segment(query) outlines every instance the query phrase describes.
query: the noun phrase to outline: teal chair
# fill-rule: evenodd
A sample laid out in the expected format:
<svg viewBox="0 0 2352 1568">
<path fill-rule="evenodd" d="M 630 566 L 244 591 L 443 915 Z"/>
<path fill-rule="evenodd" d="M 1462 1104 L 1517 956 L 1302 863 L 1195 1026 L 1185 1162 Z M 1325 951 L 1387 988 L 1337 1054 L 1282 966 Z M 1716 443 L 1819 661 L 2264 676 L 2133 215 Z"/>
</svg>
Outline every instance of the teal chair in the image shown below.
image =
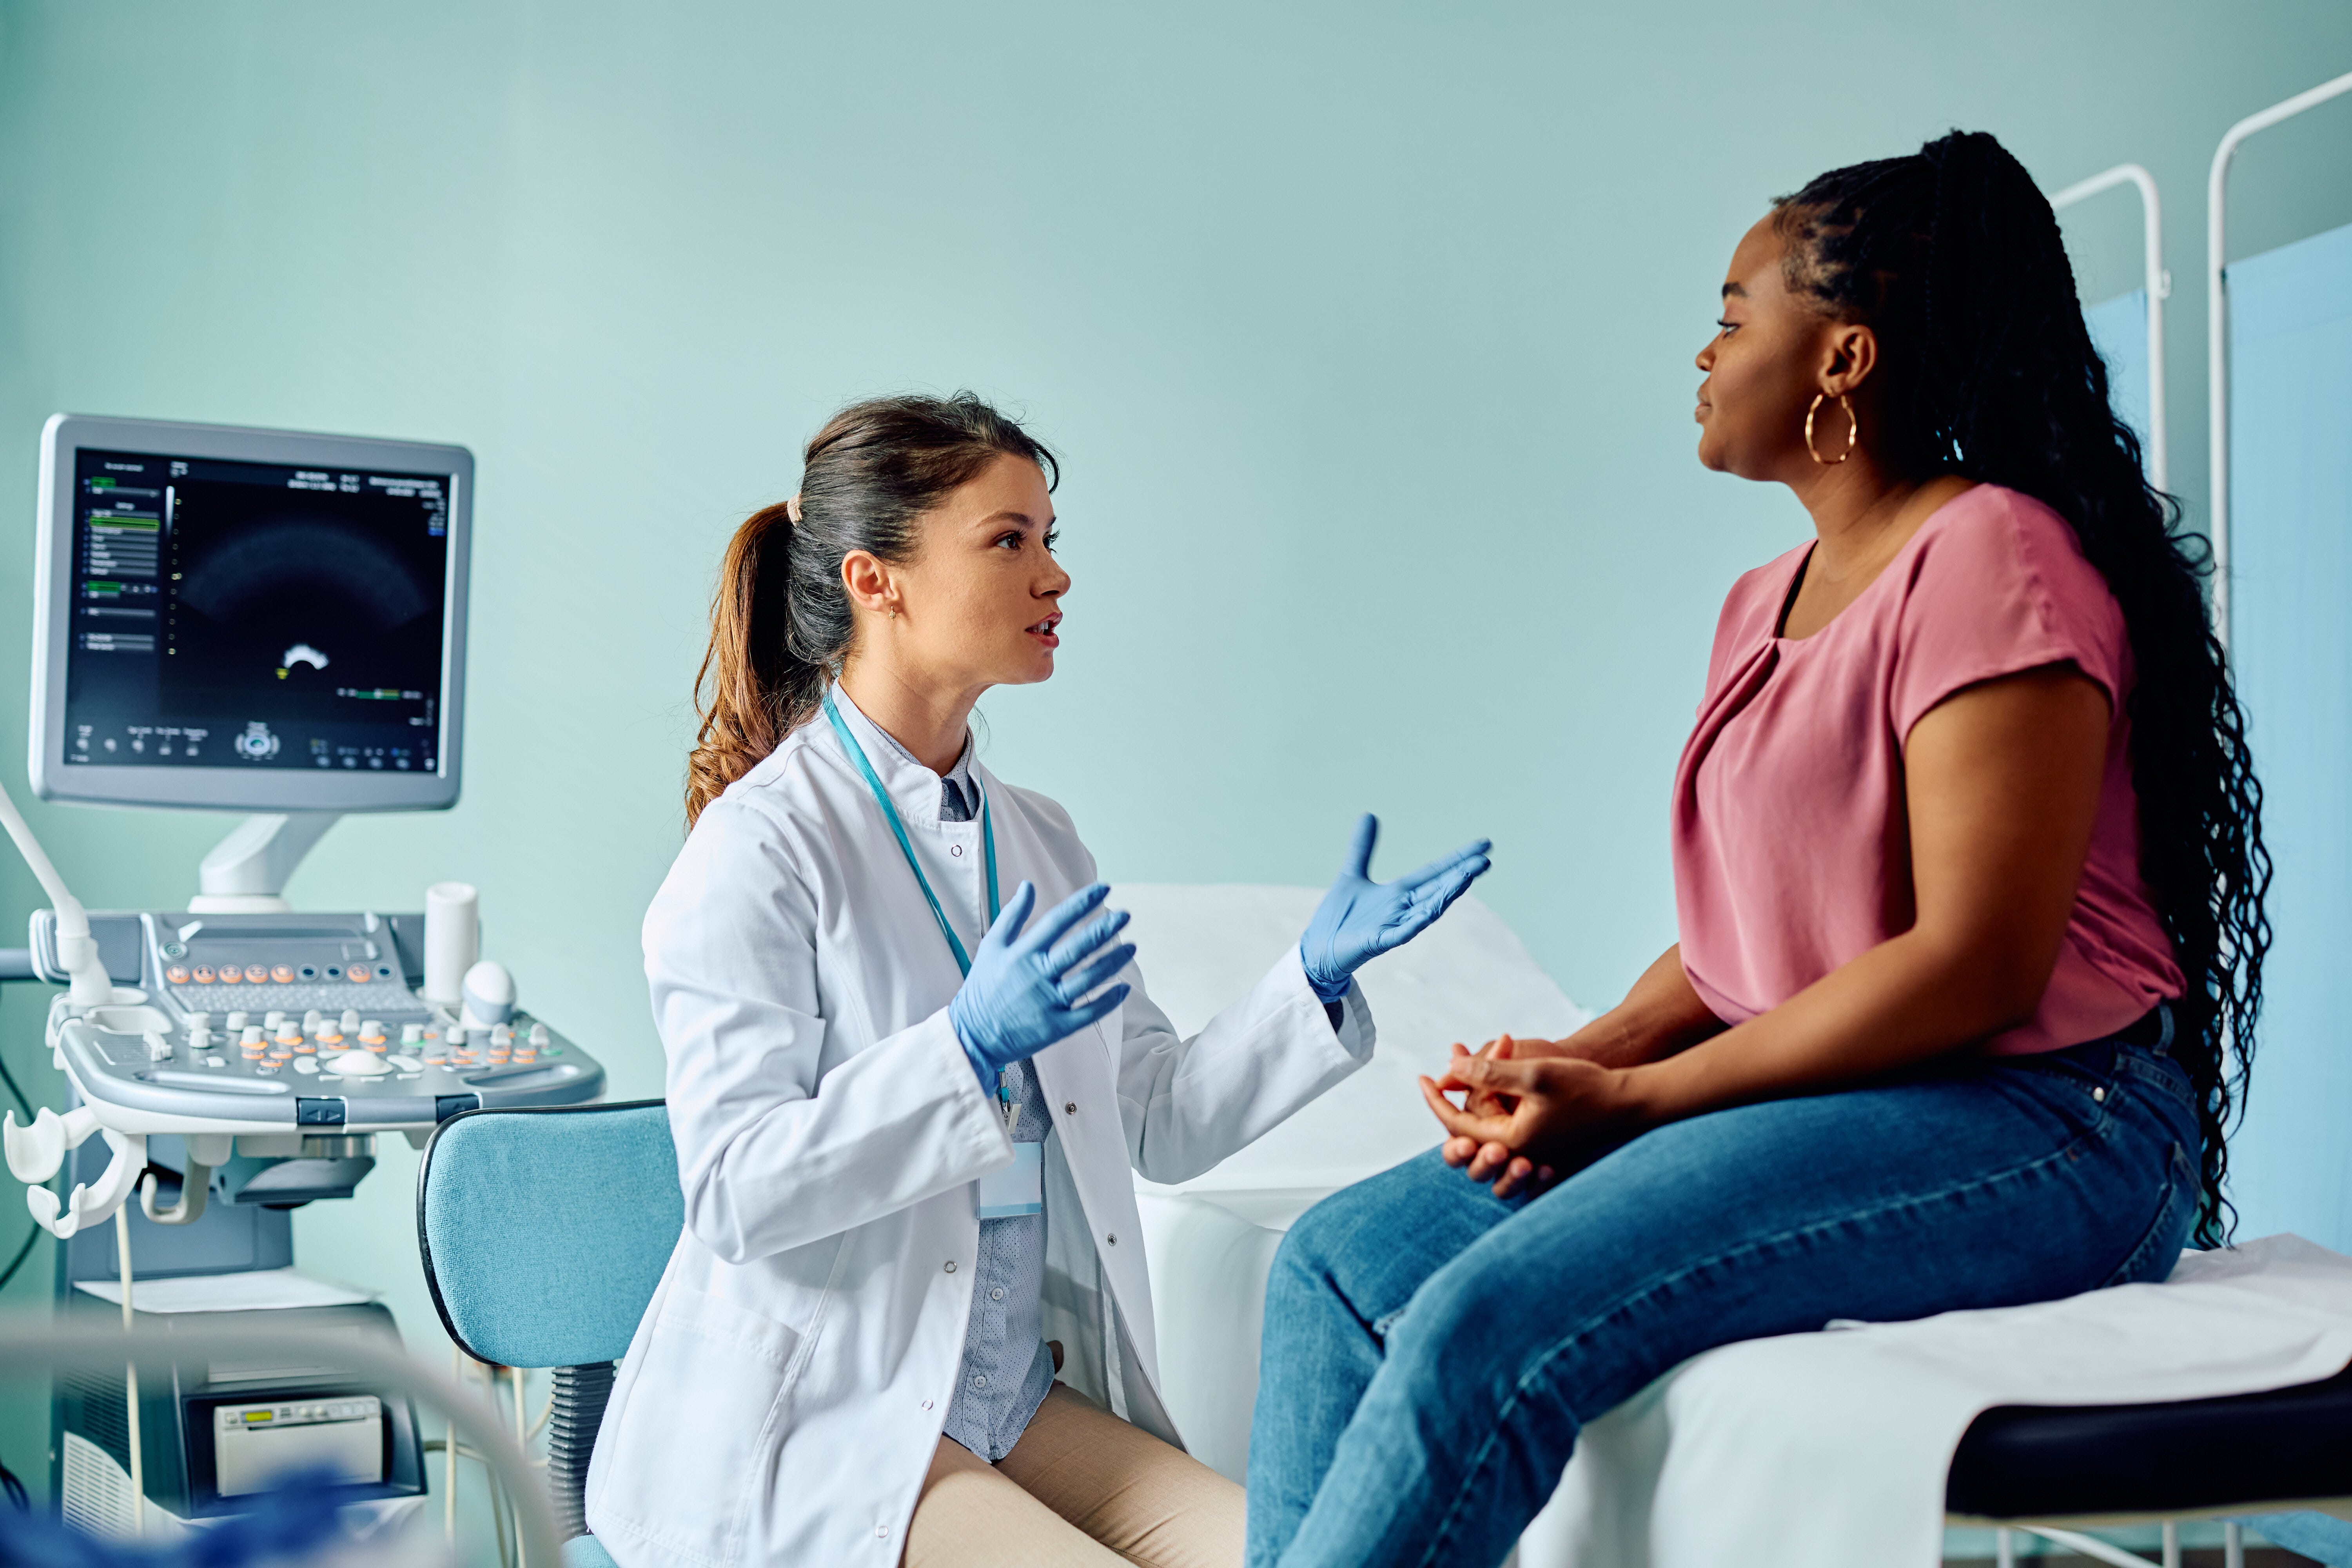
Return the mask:
<svg viewBox="0 0 2352 1568">
<path fill-rule="evenodd" d="M 505 1366 L 554 1369 L 547 1475 L 567 1568 L 614 1568 L 611 1557 L 585 1529 L 583 1496 L 589 1462 L 619 1359 L 625 1354 L 683 1228 L 683 1202 L 665 1105 L 656 1100 L 582 1106 L 472 1110 L 441 1122 L 425 1147 L 419 1176 L 417 1222 L 425 1274 L 442 1322 L 454 1342 L 478 1361 Z"/>
</svg>

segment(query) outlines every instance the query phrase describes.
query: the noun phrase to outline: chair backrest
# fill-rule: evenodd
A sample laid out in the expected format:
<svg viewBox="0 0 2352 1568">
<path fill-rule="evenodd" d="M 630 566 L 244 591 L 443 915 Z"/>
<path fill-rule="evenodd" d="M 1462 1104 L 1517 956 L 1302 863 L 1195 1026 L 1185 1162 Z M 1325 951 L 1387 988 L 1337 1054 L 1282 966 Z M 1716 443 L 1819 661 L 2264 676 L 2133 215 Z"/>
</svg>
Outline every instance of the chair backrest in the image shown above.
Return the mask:
<svg viewBox="0 0 2352 1568">
<path fill-rule="evenodd" d="M 426 1146 L 419 1177 L 417 1222 L 426 1280 L 445 1327 L 462 1350 L 480 1361 L 521 1367 L 571 1367 L 616 1361 L 625 1354 L 683 1228 L 683 1202 L 664 1103 L 656 1100 L 582 1106 L 474 1110 L 442 1121 Z"/>
</svg>

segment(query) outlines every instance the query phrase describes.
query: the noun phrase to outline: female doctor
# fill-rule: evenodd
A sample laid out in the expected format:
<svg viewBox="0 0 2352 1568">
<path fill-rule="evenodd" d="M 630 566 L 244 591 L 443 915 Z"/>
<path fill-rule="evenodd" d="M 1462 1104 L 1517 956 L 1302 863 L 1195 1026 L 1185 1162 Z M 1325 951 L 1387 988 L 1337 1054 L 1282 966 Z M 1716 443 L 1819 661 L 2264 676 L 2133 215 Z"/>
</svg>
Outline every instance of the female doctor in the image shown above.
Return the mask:
<svg viewBox="0 0 2352 1568">
<path fill-rule="evenodd" d="M 1181 1039 L 1144 994 L 1087 848 L 1053 800 L 1002 783 L 973 759 L 967 715 L 988 688 L 1050 678 L 1069 576 L 1053 558 L 1052 456 L 1009 418 L 962 395 L 879 399 L 844 409 L 808 445 L 801 495 L 749 518 L 726 553 L 698 697 L 703 720 L 687 797 L 690 837 L 646 917 L 644 942 L 685 1200 L 686 1228 L 617 1377 L 587 1490 L 587 1521 L 620 1565 L 1228 1564 L 1242 1555 L 1242 1491 L 1182 1454 L 1157 1389 L 1154 1326 L 1130 1170 L 1169 1184 L 1199 1175 L 1368 1060 L 1374 1029 L 1351 971 L 1428 927 L 1487 865 L 1483 841 L 1390 885 L 1367 880 L 1373 820 L 1297 948 L 1192 1039 Z"/>
</svg>

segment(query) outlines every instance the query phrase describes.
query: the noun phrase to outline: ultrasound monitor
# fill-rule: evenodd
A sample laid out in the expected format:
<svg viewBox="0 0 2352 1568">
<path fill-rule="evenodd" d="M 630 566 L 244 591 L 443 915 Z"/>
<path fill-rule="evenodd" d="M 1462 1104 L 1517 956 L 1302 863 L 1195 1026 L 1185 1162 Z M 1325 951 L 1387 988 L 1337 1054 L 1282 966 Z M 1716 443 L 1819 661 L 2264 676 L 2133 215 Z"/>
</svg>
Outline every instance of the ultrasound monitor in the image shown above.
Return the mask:
<svg viewBox="0 0 2352 1568">
<path fill-rule="evenodd" d="M 435 809 L 458 798 L 472 454 L 463 447 L 265 430 L 58 415 L 43 431 L 37 538 L 31 779 L 42 797 L 85 802 L 292 813 Z"/>
</svg>

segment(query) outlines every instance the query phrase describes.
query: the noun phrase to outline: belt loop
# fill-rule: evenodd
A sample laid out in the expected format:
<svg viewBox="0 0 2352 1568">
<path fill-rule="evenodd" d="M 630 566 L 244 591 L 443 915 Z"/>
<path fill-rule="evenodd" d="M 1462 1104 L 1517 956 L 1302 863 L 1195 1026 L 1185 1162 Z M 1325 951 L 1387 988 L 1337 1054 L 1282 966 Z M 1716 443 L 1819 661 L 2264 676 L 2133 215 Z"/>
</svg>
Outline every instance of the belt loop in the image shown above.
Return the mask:
<svg viewBox="0 0 2352 1568">
<path fill-rule="evenodd" d="M 2158 1054 L 2168 1054 L 2173 1042 L 2175 1032 L 2175 1020 L 2173 1011 L 2168 1001 L 2159 1001 L 2157 1009 L 2159 1015 L 2159 1037 L 2153 1048 Z"/>
</svg>

